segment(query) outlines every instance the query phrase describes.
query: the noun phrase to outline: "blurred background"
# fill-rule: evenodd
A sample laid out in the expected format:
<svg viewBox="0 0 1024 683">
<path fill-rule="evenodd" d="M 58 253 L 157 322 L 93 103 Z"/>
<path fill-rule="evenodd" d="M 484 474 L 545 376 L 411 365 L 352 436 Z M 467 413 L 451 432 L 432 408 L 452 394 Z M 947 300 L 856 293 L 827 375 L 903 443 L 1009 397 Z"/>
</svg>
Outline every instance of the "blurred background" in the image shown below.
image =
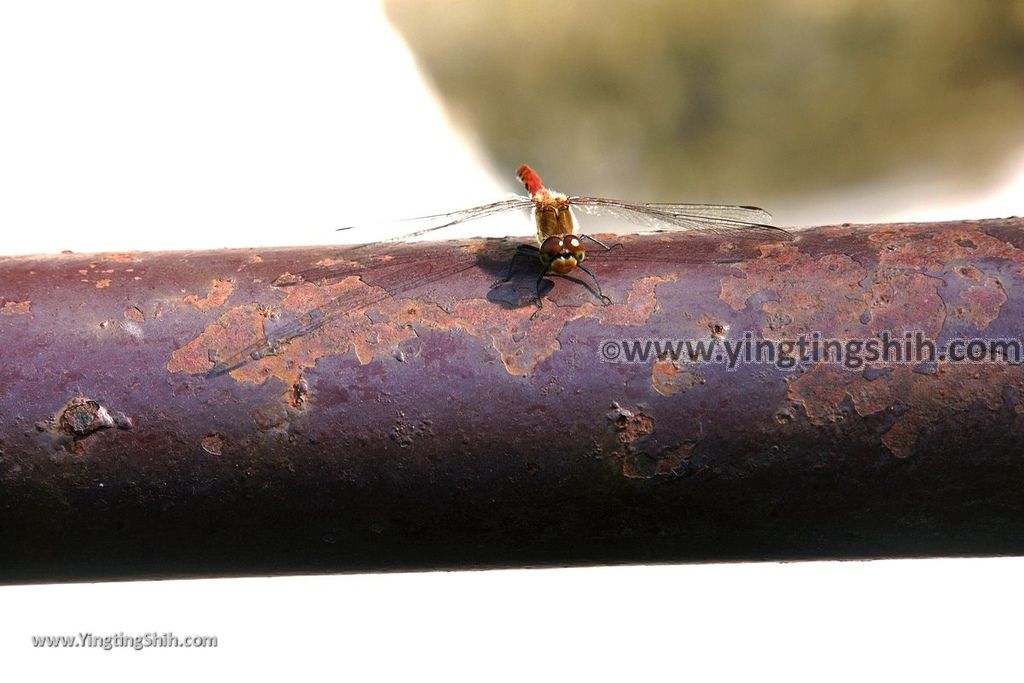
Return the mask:
<svg viewBox="0 0 1024 683">
<path fill-rule="evenodd" d="M 521 191 L 513 175 L 519 163 L 533 164 L 549 185 L 564 192 L 649 201 L 756 204 L 770 209 L 780 225 L 987 217 L 1024 212 L 1024 0 L 587 0 L 303 2 L 288 6 L 231 0 L 146 4 L 119 0 L 0 3 L 0 223 L 6 230 L 1 253 L 192 248 L 371 241 L 382 235 L 381 221 L 460 209 Z M 433 237 L 533 234 L 525 217 L 504 217 L 441 232 Z M 335 233 L 335 227 L 369 225 L 363 232 Z"/>
<path fill-rule="evenodd" d="M 440 93 L 456 124 L 473 132 L 497 168 L 512 169 L 527 159 L 555 186 L 575 192 L 663 201 L 753 203 L 771 208 L 783 224 L 967 216 L 1023 212 L 1024 185 L 1024 0 L 744 0 L 544 1 L 488 2 L 387 0 L 387 13 Z"/>
<path fill-rule="evenodd" d="M 0 5 L 0 253 L 314 245 L 377 235 L 334 233 L 335 227 L 465 208 L 519 190 L 513 170 L 526 161 L 558 190 L 644 201 L 757 203 L 773 211 L 779 225 L 1024 215 L 1024 0 L 651 0 L 296 2 L 185 0 L 171 2 L 37 0 Z M 998 679 L 1020 668 L 1017 650 L 1024 559 L 607 568 L 0 587 L 0 652 L 6 672 L 85 680 L 180 680 L 184 677 L 322 678 L 325 672 L 359 680 L 677 680 L 681 671 L 705 680 L 870 680 L 909 676 L 931 680 Z M 42 651 L 30 647 L 30 635 L 167 632 L 219 635 L 217 651 Z M 434 235 L 532 234 L 525 218 L 512 216 Z"/>
</svg>

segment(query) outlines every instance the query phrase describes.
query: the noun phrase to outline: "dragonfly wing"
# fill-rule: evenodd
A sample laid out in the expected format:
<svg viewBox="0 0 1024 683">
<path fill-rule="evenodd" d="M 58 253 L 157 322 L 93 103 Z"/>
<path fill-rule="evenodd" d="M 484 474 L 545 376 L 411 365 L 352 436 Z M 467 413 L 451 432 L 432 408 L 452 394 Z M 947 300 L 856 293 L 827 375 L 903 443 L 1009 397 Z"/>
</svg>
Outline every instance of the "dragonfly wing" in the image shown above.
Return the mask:
<svg viewBox="0 0 1024 683">
<path fill-rule="evenodd" d="M 790 240 L 794 237 L 784 229 L 770 225 L 771 215 L 758 207 L 723 205 L 687 204 L 633 203 L 610 199 L 591 197 L 570 197 L 570 204 L 584 213 L 592 215 L 618 217 L 635 224 L 650 228 L 654 231 L 672 231 L 685 230 L 723 235 L 744 239 Z"/>
<path fill-rule="evenodd" d="M 648 209 L 670 213 L 691 215 L 733 220 L 756 224 L 770 224 L 773 219 L 771 214 L 762 208 L 750 206 L 722 205 L 712 204 L 681 204 L 659 203 L 647 203 L 639 205 Z"/>
<path fill-rule="evenodd" d="M 363 248 L 380 244 L 396 242 L 419 236 L 458 224 L 507 212 L 532 208 L 534 200 L 524 196 L 514 195 L 507 199 L 488 204 L 452 212 L 394 221 L 382 225 L 372 226 L 351 226 L 341 229 L 362 228 L 372 228 L 376 234 L 386 234 L 396 229 L 400 231 L 399 233 L 361 246 Z"/>
<path fill-rule="evenodd" d="M 314 332 L 338 317 L 350 312 L 368 307 L 386 299 L 468 269 L 476 265 L 476 259 L 468 258 L 439 261 L 425 260 L 418 256 L 390 258 L 382 267 L 387 268 L 388 274 L 384 282 L 373 282 L 374 289 L 383 288 L 385 292 L 373 291 L 339 298 L 305 312 L 298 318 L 277 327 L 262 340 L 258 340 L 218 361 L 207 376 L 212 377 L 222 375 L 277 352 L 290 341 Z M 506 212 L 531 208 L 534 202 L 528 197 L 514 195 L 508 199 L 458 211 L 392 222 L 384 225 L 391 227 L 400 226 L 400 234 L 348 248 L 336 256 L 343 259 L 349 253 L 422 235 L 457 224 Z M 304 281 L 332 282 L 353 274 L 365 274 L 368 265 L 355 260 L 344 264 L 331 266 L 318 266 L 295 274 L 296 281 L 282 281 L 280 287 Z M 382 234 L 381 226 L 374 226 L 377 235 Z"/>
</svg>

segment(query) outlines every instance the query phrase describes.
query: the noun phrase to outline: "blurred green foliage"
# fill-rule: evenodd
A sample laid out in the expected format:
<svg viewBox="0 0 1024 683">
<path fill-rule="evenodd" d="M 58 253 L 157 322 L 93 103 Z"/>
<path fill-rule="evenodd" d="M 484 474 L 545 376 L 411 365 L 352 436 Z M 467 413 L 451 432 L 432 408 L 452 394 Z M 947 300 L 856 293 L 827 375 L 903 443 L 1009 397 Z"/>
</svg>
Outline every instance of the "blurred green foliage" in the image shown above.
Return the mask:
<svg viewBox="0 0 1024 683">
<path fill-rule="evenodd" d="M 564 191 L 657 200 L 744 201 L 819 190 L 928 166 L 966 183 L 982 180 L 1006 151 L 1024 144 L 1024 0 L 654 0 L 627 2 L 518 0 L 514 2 L 387 0 L 387 12 L 445 98 L 455 121 L 476 133 L 497 163 L 511 171 L 523 161 L 534 165 L 551 185 Z"/>
</svg>

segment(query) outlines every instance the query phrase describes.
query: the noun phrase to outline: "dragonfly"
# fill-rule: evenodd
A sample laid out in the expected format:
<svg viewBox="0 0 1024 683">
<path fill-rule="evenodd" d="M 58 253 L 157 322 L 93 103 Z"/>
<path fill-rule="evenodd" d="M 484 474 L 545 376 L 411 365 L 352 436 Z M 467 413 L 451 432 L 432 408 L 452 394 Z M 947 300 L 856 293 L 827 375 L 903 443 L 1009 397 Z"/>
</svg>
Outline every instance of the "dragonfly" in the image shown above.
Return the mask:
<svg viewBox="0 0 1024 683">
<path fill-rule="evenodd" d="M 530 210 L 536 233 L 537 245 L 519 245 L 510 262 L 505 276 L 493 283 L 492 288 L 511 281 L 518 260 L 524 256 L 539 259 L 542 271 L 536 281 L 536 302 L 539 312 L 543 304 L 542 285 L 549 272 L 565 277 L 576 270 L 586 273 L 593 283 L 595 295 L 606 305 L 612 302 L 603 293 L 596 275 L 582 263 L 587 259 L 585 242 L 593 243 L 607 252 L 622 246 L 617 243 L 612 245 L 580 231 L 576 211 L 590 215 L 616 217 L 647 228 L 650 232 L 691 231 L 743 239 L 789 241 L 794 235 L 781 228 L 770 225 L 771 215 L 759 207 L 707 204 L 638 203 L 597 197 L 567 195 L 545 187 L 539 175 L 529 165 L 521 165 L 516 173 L 529 195 L 513 195 L 503 200 L 466 209 L 397 221 L 405 229 L 400 234 L 349 248 L 347 254 L 417 237 L 470 221 L 512 212 Z M 386 299 L 467 270 L 477 264 L 471 259 L 451 259 L 444 262 L 413 257 L 388 259 L 389 282 L 363 294 L 337 299 L 308 311 L 298 319 L 284 323 L 266 334 L 266 339 L 257 341 L 223 359 L 217 358 L 207 376 L 216 377 L 280 351 L 288 342 L 316 331 L 340 315 L 371 306 Z M 365 271 L 363 265 L 352 269 L 315 268 L 300 273 L 297 281 L 275 282 L 275 286 L 286 286 L 301 281 L 340 277 Z"/>
<path fill-rule="evenodd" d="M 652 232 L 675 231 L 692 231 L 748 239 L 788 241 L 794 236 L 782 228 L 771 225 L 772 216 L 760 207 L 711 204 L 640 203 L 590 196 L 568 196 L 545 186 L 535 170 L 524 164 L 517 169 L 517 176 L 529 195 L 513 195 L 505 200 L 452 212 L 404 220 L 399 223 L 411 228 L 401 234 L 363 246 L 371 246 L 413 238 L 469 221 L 511 212 L 529 209 L 536 231 L 537 244 L 519 245 L 510 262 L 506 276 L 492 284 L 492 288 L 511 281 L 518 258 L 525 256 L 540 259 L 541 271 L 536 281 L 536 302 L 538 309 L 543 306 L 542 284 L 549 273 L 566 276 L 575 270 L 585 273 L 592 280 L 597 297 L 606 305 L 612 302 L 603 293 L 596 275 L 582 263 L 587 257 L 585 243 L 589 241 L 608 252 L 622 246 L 618 243 L 611 245 L 580 231 L 576 211 L 590 215 L 616 217 L 647 228 Z"/>
</svg>

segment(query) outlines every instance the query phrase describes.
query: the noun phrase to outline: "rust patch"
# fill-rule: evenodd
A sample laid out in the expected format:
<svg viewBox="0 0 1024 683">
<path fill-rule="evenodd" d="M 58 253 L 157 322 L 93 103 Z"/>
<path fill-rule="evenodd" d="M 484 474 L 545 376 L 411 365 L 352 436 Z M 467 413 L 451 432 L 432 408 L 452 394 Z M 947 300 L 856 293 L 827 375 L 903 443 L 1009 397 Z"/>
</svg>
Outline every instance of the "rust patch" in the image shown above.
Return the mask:
<svg viewBox="0 0 1024 683">
<path fill-rule="evenodd" d="M 949 421 L 949 414 L 967 412 L 972 403 L 980 402 L 992 411 L 1000 409 L 1004 392 L 1011 388 L 1020 393 L 1024 388 L 1024 368 L 995 363 L 975 365 L 938 363 L 933 374 L 916 373 L 910 365 L 900 365 L 869 382 L 860 375 L 837 367 L 820 364 L 789 385 L 789 397 L 802 405 L 811 423 L 821 425 L 841 419 L 841 402 L 849 396 L 858 416 L 869 416 L 889 409 L 897 413 L 892 426 L 882 437 L 882 442 L 897 458 L 912 455 L 919 434 L 935 421 Z"/>
<path fill-rule="evenodd" d="M 670 396 L 689 389 L 702 383 L 703 379 L 694 368 L 681 365 L 677 362 L 665 360 L 655 362 L 652 367 L 652 385 L 657 392 L 664 396 Z"/>
<path fill-rule="evenodd" d="M 745 277 L 725 276 L 721 281 L 720 298 L 736 311 L 743 310 L 751 298 L 762 293 L 773 293 L 775 298 L 766 298 L 760 306 L 772 322 L 766 331 L 766 338 L 780 339 L 822 330 L 836 330 L 838 324 L 842 325 L 837 334 L 852 330 L 864 308 L 864 291 L 860 283 L 867 274 L 866 270 L 845 254 L 833 254 L 815 258 L 800 251 L 796 246 L 774 244 L 760 246 L 761 257 L 734 265 Z M 824 290 L 808 283 L 830 282 L 830 286 Z"/>
<path fill-rule="evenodd" d="M 111 282 L 110 278 L 105 278 L 98 280 L 95 284 L 95 288 L 100 289 L 106 288 L 110 286 Z"/>
<path fill-rule="evenodd" d="M 696 443 L 685 443 L 657 458 L 652 457 L 644 453 L 636 452 L 626 454 L 623 460 L 623 475 L 628 478 L 641 479 L 649 479 L 659 475 L 675 474 L 678 469 L 688 461 Z"/>
<path fill-rule="evenodd" d="M 621 463 L 623 477 L 632 478 L 647 479 L 660 475 L 675 474 L 679 468 L 687 463 L 697 443 L 689 441 L 655 455 L 648 453 L 639 447 L 644 438 L 655 432 L 655 420 L 641 411 L 634 412 L 624 408 L 617 403 L 613 403 L 606 417 L 620 445 L 611 455 Z"/>
<path fill-rule="evenodd" d="M 102 260 L 107 262 L 118 263 L 136 263 L 142 261 L 138 254 L 126 253 L 107 253 L 102 255 Z"/>
<path fill-rule="evenodd" d="M 184 297 L 185 303 L 193 305 L 202 310 L 208 310 L 219 307 L 225 303 L 234 289 L 234 284 L 228 279 L 215 279 L 205 297 L 200 297 L 190 294 Z"/>
<path fill-rule="evenodd" d="M 145 322 L 145 315 L 141 309 L 137 306 L 128 306 L 123 312 L 124 318 L 135 323 L 141 323 Z"/>
<path fill-rule="evenodd" d="M 309 385 L 305 378 L 301 378 L 292 385 L 289 397 L 289 402 L 294 408 L 301 409 L 304 407 L 309 398 Z"/>
<path fill-rule="evenodd" d="M 333 284 L 320 285 L 305 282 L 289 287 L 287 297 L 277 305 L 277 316 L 303 315 L 340 298 L 354 301 L 381 298 L 370 305 L 334 315 L 320 328 L 281 345 L 280 352 L 236 368 L 229 373 L 238 381 L 261 383 L 273 375 L 293 386 L 305 368 L 312 367 L 320 357 L 352 351 L 362 365 L 379 358 L 395 359 L 395 352 L 402 342 L 416 337 L 416 329 L 458 330 L 491 341 L 509 374 L 524 376 L 560 348 L 558 337 L 565 325 L 576 319 L 592 318 L 614 325 L 642 325 L 656 308 L 655 286 L 674 278 L 646 277 L 633 282 L 625 303 L 603 306 L 588 302 L 579 306 L 546 305 L 540 314 L 534 317 L 535 309 L 528 306 L 509 310 L 481 298 L 458 302 L 450 313 L 435 304 L 411 298 L 389 299 L 385 291 L 367 285 L 354 275 Z M 231 309 L 210 325 L 195 339 L 173 353 L 167 367 L 169 371 L 203 375 L 216 359 L 222 359 L 227 350 L 248 348 L 254 343 L 268 339 L 263 329 L 268 313 L 250 304 Z"/>
<path fill-rule="evenodd" d="M 871 233 L 869 240 L 881 246 L 879 267 L 884 268 L 899 268 L 915 270 L 944 271 L 949 263 L 987 258 L 1008 260 L 1016 264 L 1018 273 L 1024 272 L 1024 253 L 1009 243 L 990 236 L 983 232 L 963 224 L 950 224 L 939 227 L 925 224 L 900 224 L 876 230 Z M 953 272 L 966 279 L 974 279 L 976 267 L 970 266 L 963 272 L 953 267 Z"/>
<path fill-rule="evenodd" d="M 871 319 L 861 327 L 851 330 L 859 337 L 872 336 L 885 330 L 895 335 L 901 335 L 907 331 L 921 331 L 933 339 L 937 338 L 945 323 L 946 308 L 938 292 L 943 280 L 920 273 L 879 273 L 869 293 L 870 299 L 869 308 Z"/>
<path fill-rule="evenodd" d="M 730 328 L 729 324 L 717 318 L 707 315 L 703 315 L 698 320 L 698 324 L 707 330 L 712 337 L 720 341 L 726 338 Z"/>
<path fill-rule="evenodd" d="M 540 314 L 535 316 L 535 309 L 528 306 L 509 310 L 497 306 L 492 302 L 479 299 L 457 303 L 451 315 L 435 308 L 428 323 L 439 329 L 461 329 L 476 337 L 488 339 L 498 352 L 507 372 L 514 376 L 526 376 L 541 362 L 561 348 L 558 336 L 567 324 L 577 319 L 594 318 L 610 325 L 642 325 L 654 311 L 656 306 L 655 289 L 657 285 L 675 278 L 645 277 L 634 282 L 629 291 L 625 303 L 604 306 L 590 302 L 577 306 L 545 305 Z"/>
<path fill-rule="evenodd" d="M 493 249 L 487 243 L 486 241 L 480 240 L 480 241 L 462 245 L 457 248 L 463 253 L 473 255 L 485 252 Z"/>
<path fill-rule="evenodd" d="M 112 427 L 116 424 L 107 409 L 94 400 L 83 398 L 74 398 L 66 404 L 59 414 L 57 420 L 57 425 L 60 430 L 77 437 L 86 436 L 101 429 Z"/>
<path fill-rule="evenodd" d="M 987 328 L 990 323 L 997 318 L 1003 305 L 1007 300 L 1007 296 L 1001 283 L 995 278 L 986 278 L 982 284 L 969 286 L 962 292 L 960 297 L 965 305 L 953 305 L 950 317 L 957 318 L 969 322 L 979 330 Z"/>
<path fill-rule="evenodd" d="M 415 311 L 420 310 L 419 304 L 408 305 L 409 300 L 385 300 L 374 305 L 333 315 L 322 327 L 282 344 L 278 352 L 237 368 L 230 373 L 236 380 L 258 384 L 273 376 L 282 379 L 289 387 L 298 381 L 304 369 L 312 366 L 323 356 L 354 351 L 361 364 L 365 364 L 400 342 L 416 335 L 407 322 L 417 317 Z M 365 285 L 356 277 L 347 277 L 339 282 L 328 285 L 300 284 L 289 288 L 287 297 L 272 311 L 265 307 L 248 304 L 231 309 L 210 325 L 195 339 L 173 353 L 167 367 L 169 371 L 202 374 L 209 370 L 213 362 L 232 350 L 248 348 L 254 344 L 265 343 L 268 338 L 263 329 L 268 320 L 276 321 L 285 316 L 302 316 L 339 298 L 371 298 L 382 291 Z M 382 311 L 383 322 L 374 322 L 367 315 L 368 310 Z M 396 307 L 404 306 L 404 316 Z"/>
<path fill-rule="evenodd" d="M 761 258 L 733 266 L 746 277 L 724 277 L 721 282 L 721 299 L 736 310 L 744 309 L 753 296 L 760 298 L 760 308 L 766 315 L 761 332 L 764 338 L 778 341 L 795 340 L 801 335 L 821 334 L 828 338 L 853 339 L 871 338 L 883 331 L 899 336 L 908 331 L 925 331 L 934 338 L 942 329 L 946 316 L 945 306 L 939 294 L 943 279 L 930 275 L 881 267 L 868 279 L 871 273 L 845 254 L 830 254 L 816 258 L 801 252 L 795 245 L 767 245 L 761 247 Z M 830 283 L 824 290 L 817 283 Z"/>
<path fill-rule="evenodd" d="M 9 301 L 5 301 L 0 307 L 0 315 L 29 315 L 31 312 L 31 302 L 26 300 L 21 302 Z"/>
<path fill-rule="evenodd" d="M 204 437 L 203 437 L 200 443 L 203 450 L 212 455 L 218 456 L 222 455 L 224 446 L 223 440 L 221 436 L 217 434 L 210 434 Z"/>
<path fill-rule="evenodd" d="M 618 439 L 621 443 L 630 444 L 640 438 L 651 434 L 654 430 L 654 419 L 641 412 L 636 413 L 621 407 L 618 403 L 613 403 L 612 408 L 607 417 L 617 434 Z"/>
<path fill-rule="evenodd" d="M 288 414 L 285 406 L 279 403 L 271 403 L 260 407 L 253 411 L 253 419 L 257 427 L 262 430 L 267 430 L 279 427 L 288 422 Z"/>
<path fill-rule="evenodd" d="M 978 269 L 971 265 L 964 265 L 954 269 L 954 272 L 964 279 L 979 282 L 984 278 L 983 273 Z"/>
<path fill-rule="evenodd" d="M 275 287 L 285 287 L 297 285 L 303 283 L 305 280 L 302 275 L 285 272 L 277 277 L 272 281 L 271 285 Z"/>
<path fill-rule="evenodd" d="M 362 265 L 358 262 L 346 259 L 332 258 L 323 258 L 314 263 L 315 266 L 321 268 L 332 268 L 340 266 L 347 268 L 358 268 Z"/>
<path fill-rule="evenodd" d="M 843 398 L 851 393 L 852 382 L 855 374 L 844 369 L 824 364 L 819 364 L 789 384 L 787 394 L 790 399 L 800 404 L 813 424 L 821 425 L 838 420 L 840 413 L 840 405 Z"/>
<path fill-rule="evenodd" d="M 36 427 L 39 431 L 51 433 L 56 446 L 69 450 L 80 452 L 84 450 L 83 443 L 89 436 L 99 431 L 113 428 L 128 430 L 133 428 L 133 421 L 122 412 L 110 410 L 95 400 L 84 397 L 75 397 L 70 400 L 59 410 L 57 414 L 37 423 Z"/>
<path fill-rule="evenodd" d="M 166 366 L 169 372 L 181 372 L 191 374 L 202 374 L 209 370 L 214 357 L 223 350 L 245 348 L 256 339 L 265 339 L 262 325 L 264 318 L 270 313 L 267 309 L 256 304 L 246 304 L 227 311 L 216 321 L 210 324 L 200 335 L 184 346 L 173 352 Z"/>
</svg>

